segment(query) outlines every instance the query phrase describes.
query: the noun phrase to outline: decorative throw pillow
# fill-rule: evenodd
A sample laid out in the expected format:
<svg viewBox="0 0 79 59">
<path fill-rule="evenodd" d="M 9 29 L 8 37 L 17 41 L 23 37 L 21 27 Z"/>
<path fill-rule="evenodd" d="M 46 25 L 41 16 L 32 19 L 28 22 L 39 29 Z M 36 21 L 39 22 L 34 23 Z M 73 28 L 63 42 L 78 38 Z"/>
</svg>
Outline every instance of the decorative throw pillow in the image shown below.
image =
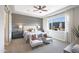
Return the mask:
<svg viewBox="0 0 79 59">
<path fill-rule="evenodd" d="M 42 37 L 42 34 L 38 34 L 38 38 Z"/>
<path fill-rule="evenodd" d="M 32 36 L 32 40 L 36 40 L 37 38 L 36 39 L 36 34 L 33 34 Z"/>
<path fill-rule="evenodd" d="M 44 34 L 44 37 L 47 38 L 47 34 Z"/>
</svg>

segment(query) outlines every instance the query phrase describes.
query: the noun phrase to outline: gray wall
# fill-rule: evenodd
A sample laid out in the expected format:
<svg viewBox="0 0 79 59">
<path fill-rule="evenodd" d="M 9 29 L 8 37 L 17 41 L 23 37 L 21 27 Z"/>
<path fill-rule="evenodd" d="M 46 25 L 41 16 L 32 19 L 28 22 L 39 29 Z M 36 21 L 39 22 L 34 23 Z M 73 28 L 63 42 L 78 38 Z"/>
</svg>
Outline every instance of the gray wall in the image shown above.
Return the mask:
<svg viewBox="0 0 79 59">
<path fill-rule="evenodd" d="M 16 14 L 12 14 L 12 29 L 15 30 L 13 29 L 17 28 L 17 23 L 18 23 L 28 26 L 28 25 L 32 25 L 39 24 L 41 26 L 41 30 L 43 28 L 42 23 L 43 20 L 41 18 L 37 18 L 28 16 Z"/>
</svg>

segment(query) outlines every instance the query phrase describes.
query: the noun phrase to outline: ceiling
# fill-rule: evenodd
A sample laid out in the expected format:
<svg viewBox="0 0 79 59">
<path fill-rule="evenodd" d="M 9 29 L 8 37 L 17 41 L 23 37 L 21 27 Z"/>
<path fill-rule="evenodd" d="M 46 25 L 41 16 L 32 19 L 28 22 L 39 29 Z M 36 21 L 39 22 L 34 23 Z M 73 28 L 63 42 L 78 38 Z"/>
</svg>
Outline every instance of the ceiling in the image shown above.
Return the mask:
<svg viewBox="0 0 79 59">
<path fill-rule="evenodd" d="M 46 8 L 44 8 L 48 11 L 44 11 L 38 10 L 40 11 L 33 11 L 36 10 L 33 6 L 35 5 L 14 5 L 14 12 L 13 13 L 26 15 L 35 17 L 39 17 L 40 18 L 46 15 L 54 12 L 63 8 L 67 7 L 69 5 L 46 5 Z M 40 14 L 40 12 L 41 12 L 41 13 Z"/>
</svg>

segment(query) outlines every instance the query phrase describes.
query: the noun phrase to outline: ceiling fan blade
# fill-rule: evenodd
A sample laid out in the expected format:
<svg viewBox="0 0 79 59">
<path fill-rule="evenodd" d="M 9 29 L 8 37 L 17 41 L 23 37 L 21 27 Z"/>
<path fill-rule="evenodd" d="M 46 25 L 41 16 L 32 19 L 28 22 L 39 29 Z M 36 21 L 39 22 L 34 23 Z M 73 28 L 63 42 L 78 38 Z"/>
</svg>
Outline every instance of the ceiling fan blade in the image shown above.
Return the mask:
<svg viewBox="0 0 79 59">
<path fill-rule="evenodd" d="M 34 8 L 39 9 L 37 6 L 34 6 Z"/>
<path fill-rule="evenodd" d="M 42 8 L 41 9 L 47 8 L 45 7 L 47 6 L 42 6 Z"/>
<path fill-rule="evenodd" d="M 39 11 L 37 10 L 32 10 L 35 11 Z"/>
<path fill-rule="evenodd" d="M 41 10 L 44 11 L 48 11 L 46 10 Z"/>
</svg>

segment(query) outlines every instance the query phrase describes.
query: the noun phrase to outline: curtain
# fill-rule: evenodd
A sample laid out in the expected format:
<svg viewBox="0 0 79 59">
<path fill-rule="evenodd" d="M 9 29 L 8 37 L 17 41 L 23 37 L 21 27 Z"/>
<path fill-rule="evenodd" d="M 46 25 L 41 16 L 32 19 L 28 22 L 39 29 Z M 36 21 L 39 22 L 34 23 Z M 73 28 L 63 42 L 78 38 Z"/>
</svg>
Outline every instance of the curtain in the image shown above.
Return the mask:
<svg viewBox="0 0 79 59">
<path fill-rule="evenodd" d="M 65 20 L 66 18 L 65 23 L 65 34 L 67 42 L 71 43 L 72 41 L 73 43 L 75 38 L 72 31 L 72 30 L 74 26 L 74 13 L 73 15 L 74 10 L 72 9 L 70 10 L 69 10 L 65 12 L 65 18 L 66 16 Z"/>
</svg>

